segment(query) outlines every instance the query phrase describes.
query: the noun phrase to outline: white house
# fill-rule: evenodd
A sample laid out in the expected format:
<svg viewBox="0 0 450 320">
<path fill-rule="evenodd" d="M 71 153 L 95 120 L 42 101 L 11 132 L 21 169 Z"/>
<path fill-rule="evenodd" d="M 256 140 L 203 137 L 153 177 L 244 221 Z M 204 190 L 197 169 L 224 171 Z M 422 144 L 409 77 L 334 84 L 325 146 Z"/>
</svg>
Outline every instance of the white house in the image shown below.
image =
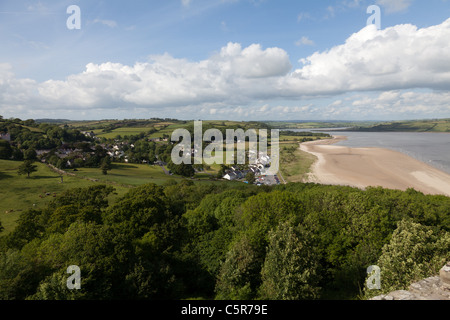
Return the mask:
<svg viewBox="0 0 450 320">
<path fill-rule="evenodd" d="M 238 178 L 237 174 L 233 172 L 230 172 L 226 174 L 223 178 L 230 181 L 236 180 Z"/>
</svg>

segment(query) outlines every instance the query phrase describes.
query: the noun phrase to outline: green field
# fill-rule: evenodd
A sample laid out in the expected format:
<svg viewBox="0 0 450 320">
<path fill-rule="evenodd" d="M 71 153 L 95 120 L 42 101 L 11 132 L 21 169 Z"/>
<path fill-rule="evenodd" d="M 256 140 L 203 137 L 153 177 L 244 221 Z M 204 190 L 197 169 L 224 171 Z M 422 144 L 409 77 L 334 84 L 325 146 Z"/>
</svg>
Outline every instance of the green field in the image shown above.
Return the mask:
<svg viewBox="0 0 450 320">
<path fill-rule="evenodd" d="M 161 167 L 141 164 L 121 164 L 113 163 L 111 172 L 110 170 L 107 175 L 103 175 L 100 169 L 96 168 L 80 168 L 75 174 L 81 178 L 89 178 L 104 182 L 108 182 L 117 185 L 131 187 L 149 183 L 162 184 L 168 180 L 179 180 L 182 178 L 166 175 Z"/>
<path fill-rule="evenodd" d="M 303 151 L 299 149 L 297 144 L 293 144 L 297 147 L 294 152 L 288 152 L 281 150 L 281 159 L 280 170 L 283 177 L 287 182 L 303 182 L 306 177 L 306 174 L 310 172 L 312 166 L 317 159 L 314 155 Z"/>
<path fill-rule="evenodd" d="M 45 165 L 41 163 L 35 163 L 38 167 L 38 171 L 31 174 L 30 178 L 18 175 L 17 170 L 21 163 L 12 161 L 0 160 L 0 179 L 3 189 L 0 195 L 0 220 L 7 233 L 13 229 L 21 213 L 29 209 L 36 208 L 42 208 L 57 195 L 66 190 L 79 187 L 86 187 L 98 184 L 105 184 L 112 185 L 116 190 L 116 194 L 111 196 L 110 201 L 114 200 L 128 192 L 132 187 L 148 183 L 162 184 L 169 179 L 180 180 L 181 178 L 167 176 L 160 167 L 155 167 L 146 165 L 124 164 L 113 164 L 113 170 L 107 175 L 103 175 L 100 169 L 96 168 L 82 168 L 75 172 L 70 171 L 70 173 L 75 173 L 77 176 L 64 175 L 62 184 L 60 176 Z"/>
<path fill-rule="evenodd" d="M 161 167 L 141 164 L 122 164 L 114 163 L 107 175 L 103 175 L 99 168 L 80 168 L 77 172 L 69 171 L 70 175 L 64 175 L 62 184 L 60 175 L 54 172 L 48 167 L 41 163 L 35 163 L 38 167 L 38 171 L 31 174 L 30 178 L 18 175 L 17 171 L 22 162 L 0 160 L 0 180 L 3 188 L 0 194 L 0 222 L 5 229 L 4 233 L 8 233 L 16 226 L 16 222 L 22 212 L 34 208 L 42 208 L 57 195 L 64 191 L 74 188 L 91 186 L 97 184 L 105 184 L 113 186 L 117 191 L 108 199 L 113 202 L 132 188 L 141 185 L 151 183 L 161 185 L 171 180 L 176 181 L 181 181 L 186 178 L 166 175 Z M 239 182 L 226 182 L 213 180 L 216 176 L 218 168 L 214 166 L 209 170 L 198 174 L 191 180 L 195 183 L 241 183 Z"/>
<path fill-rule="evenodd" d="M 280 136 L 280 171 L 282 176 L 286 182 L 304 182 L 304 180 L 311 169 L 311 167 L 317 159 L 314 155 L 300 150 L 299 146 L 301 137 L 297 136 Z M 314 139 L 319 139 L 319 137 L 310 137 Z"/>
<path fill-rule="evenodd" d="M 38 171 L 33 173 L 29 178 L 17 175 L 17 170 L 21 163 L 12 161 L 0 160 L 0 179 L 2 187 L 2 191 L 0 194 L 0 220 L 6 232 L 10 231 L 15 225 L 15 223 L 22 212 L 32 208 L 41 208 L 54 198 L 53 196 L 71 188 L 92 186 L 94 182 L 74 177 L 64 177 L 62 184 L 59 174 L 55 173 L 45 165 L 37 162 Z"/>
<path fill-rule="evenodd" d="M 152 128 L 148 127 L 129 127 L 131 128 L 125 127 L 121 127 L 123 128 L 119 128 L 107 133 L 101 133 L 104 131 L 100 129 L 94 130 L 94 133 L 99 137 L 103 137 L 109 139 L 115 138 L 115 137 L 119 135 L 123 137 L 123 136 L 128 135 L 126 136 L 138 135 L 141 133 L 146 133 Z"/>
</svg>

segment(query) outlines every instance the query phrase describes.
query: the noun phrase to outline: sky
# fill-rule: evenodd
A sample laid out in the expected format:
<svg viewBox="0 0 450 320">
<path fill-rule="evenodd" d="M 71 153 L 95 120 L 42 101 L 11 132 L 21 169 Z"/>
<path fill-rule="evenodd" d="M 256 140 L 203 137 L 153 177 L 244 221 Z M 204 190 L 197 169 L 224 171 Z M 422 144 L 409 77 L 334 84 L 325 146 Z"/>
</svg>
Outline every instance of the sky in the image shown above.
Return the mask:
<svg viewBox="0 0 450 320">
<path fill-rule="evenodd" d="M 5 118 L 37 119 L 46 118 L 80 120 L 170 118 L 181 119 L 258 121 L 267 120 L 400 120 L 450 118 L 450 0 L 334 0 L 330 1 L 282 0 L 43 0 L 0 0 L 0 114 Z M 377 17 L 377 11 L 367 10 L 371 5 L 380 9 Z"/>
</svg>

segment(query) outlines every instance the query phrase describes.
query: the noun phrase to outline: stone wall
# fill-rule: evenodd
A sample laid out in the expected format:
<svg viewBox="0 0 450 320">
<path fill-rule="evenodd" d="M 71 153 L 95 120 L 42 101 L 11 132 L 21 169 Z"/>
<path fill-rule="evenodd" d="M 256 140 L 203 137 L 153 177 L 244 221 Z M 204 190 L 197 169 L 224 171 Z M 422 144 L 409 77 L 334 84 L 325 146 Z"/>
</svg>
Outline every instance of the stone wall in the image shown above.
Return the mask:
<svg viewBox="0 0 450 320">
<path fill-rule="evenodd" d="M 370 300 L 450 300 L 450 261 L 440 270 L 439 276 L 431 277 L 418 282 L 414 283 L 410 286 L 409 290 L 401 290 L 392 292 L 386 295 L 381 295 L 373 298 Z"/>
</svg>

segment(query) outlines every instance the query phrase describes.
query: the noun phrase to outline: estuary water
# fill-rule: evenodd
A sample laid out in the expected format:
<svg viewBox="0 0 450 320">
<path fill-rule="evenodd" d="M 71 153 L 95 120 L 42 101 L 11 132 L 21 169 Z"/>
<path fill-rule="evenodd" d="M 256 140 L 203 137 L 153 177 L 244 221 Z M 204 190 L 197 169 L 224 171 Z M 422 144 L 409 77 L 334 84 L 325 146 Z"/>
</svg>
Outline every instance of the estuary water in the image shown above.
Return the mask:
<svg viewBox="0 0 450 320">
<path fill-rule="evenodd" d="M 407 155 L 430 165 L 440 170 L 450 174 L 450 133 L 428 133 L 406 132 L 359 132 L 337 131 L 326 131 L 326 128 L 319 131 L 338 136 L 346 136 L 347 140 L 335 144 L 351 147 L 372 147 L 389 149 L 401 152 Z M 310 130 L 290 130 L 293 131 L 312 131 Z"/>
</svg>

